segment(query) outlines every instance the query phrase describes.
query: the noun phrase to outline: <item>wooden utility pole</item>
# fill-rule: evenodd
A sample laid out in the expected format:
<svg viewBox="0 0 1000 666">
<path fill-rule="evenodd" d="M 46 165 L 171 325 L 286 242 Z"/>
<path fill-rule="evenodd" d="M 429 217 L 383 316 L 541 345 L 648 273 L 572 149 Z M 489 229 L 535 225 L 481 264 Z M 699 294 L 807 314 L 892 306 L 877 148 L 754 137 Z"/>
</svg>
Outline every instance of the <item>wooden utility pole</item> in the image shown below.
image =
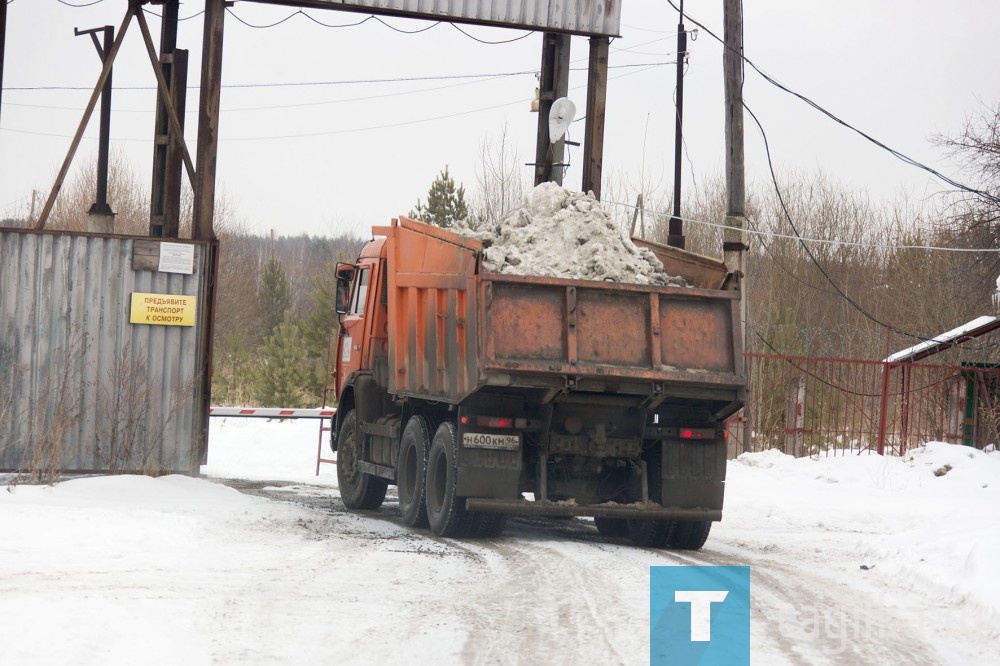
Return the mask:
<svg viewBox="0 0 1000 666">
<path fill-rule="evenodd" d="M 562 184 L 565 138 L 560 139 L 554 143 L 550 143 L 549 126 L 549 115 L 553 102 L 560 97 L 565 97 L 568 91 L 568 84 L 570 49 L 570 35 L 559 33 L 544 33 L 542 59 L 539 86 L 539 106 L 534 185 L 538 185 L 544 182 L 551 181 Z"/>
<path fill-rule="evenodd" d="M 743 78 L 742 56 L 743 52 L 743 25 L 741 0 L 724 0 L 724 51 L 723 56 L 725 99 L 725 128 L 726 150 L 725 163 L 727 199 L 726 228 L 723 241 L 724 261 L 729 272 L 737 276 L 739 288 L 743 292 L 744 280 L 745 237 L 744 233 L 745 217 L 744 133 L 743 126 L 744 109 L 742 96 Z M 745 338 L 746 306 L 745 292 L 741 293 L 740 317 L 741 321 L 740 330 Z"/>
<path fill-rule="evenodd" d="M 684 249 L 685 242 L 681 212 L 682 160 L 683 136 L 683 82 L 684 66 L 687 55 L 687 35 L 684 23 L 683 0 L 680 0 L 680 15 L 677 28 L 675 127 L 674 183 L 672 215 L 669 221 L 667 245 Z"/>
<path fill-rule="evenodd" d="M 609 40 L 606 36 L 590 38 L 590 46 L 583 169 L 582 192 L 592 191 L 597 199 L 601 198 L 607 82 Z"/>
<path fill-rule="evenodd" d="M 5 41 L 7 18 L 7 4 L 6 0 L 0 0 L 0 99 L 2 99 L 4 62 L 5 46 Z"/>
<path fill-rule="evenodd" d="M 188 59 L 188 50 L 176 49 L 179 6 L 179 0 L 164 0 L 162 10 L 159 63 L 181 126 L 177 129 L 170 121 L 166 91 L 158 90 L 154 137 L 153 170 L 149 236 L 175 238 L 179 237 L 180 205 L 183 163 L 179 147 L 183 140 L 183 125 L 185 117 Z"/>
</svg>

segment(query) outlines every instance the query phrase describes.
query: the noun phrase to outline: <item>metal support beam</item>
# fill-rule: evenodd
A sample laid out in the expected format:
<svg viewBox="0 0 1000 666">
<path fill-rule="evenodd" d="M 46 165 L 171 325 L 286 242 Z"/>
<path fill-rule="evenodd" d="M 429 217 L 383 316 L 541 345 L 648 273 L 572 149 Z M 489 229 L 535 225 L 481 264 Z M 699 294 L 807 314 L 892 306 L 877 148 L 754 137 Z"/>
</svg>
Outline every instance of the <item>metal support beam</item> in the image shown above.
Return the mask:
<svg viewBox="0 0 1000 666">
<path fill-rule="evenodd" d="M 101 74 L 85 110 L 77 131 L 72 140 L 66 156 L 37 222 L 35 228 L 40 230 L 44 228 L 59 192 L 64 182 L 71 164 L 104 86 L 105 81 L 109 78 L 114 61 L 120 48 L 130 22 L 136 10 L 134 6 L 130 5 L 126 13 L 113 44 L 105 59 Z"/>
<path fill-rule="evenodd" d="M 599 201 L 601 195 L 607 86 L 609 38 L 605 37 L 591 37 L 589 62 L 584 153 L 583 164 L 582 192 L 591 191 Z"/>
<path fill-rule="evenodd" d="M 549 114 L 553 101 L 567 95 L 570 51 L 570 35 L 558 33 L 545 33 L 543 39 L 542 59 L 539 86 L 539 102 L 538 125 L 535 165 L 535 185 L 550 181 L 562 184 L 564 151 L 565 146 L 563 138 L 554 144 L 550 142 L 549 129 Z"/>
<path fill-rule="evenodd" d="M 110 137 L 111 103 L 113 84 L 113 69 L 110 69 L 103 86 L 100 101 L 101 106 L 99 136 L 96 194 L 95 202 L 88 211 L 88 232 L 114 233 L 114 213 L 108 202 L 108 184 Z M 105 27 L 82 31 L 74 28 L 74 36 L 89 35 L 91 38 L 103 65 L 106 61 L 114 40 L 114 26 L 103 26 Z M 97 33 L 103 33 L 103 43 L 97 38 Z"/>
</svg>

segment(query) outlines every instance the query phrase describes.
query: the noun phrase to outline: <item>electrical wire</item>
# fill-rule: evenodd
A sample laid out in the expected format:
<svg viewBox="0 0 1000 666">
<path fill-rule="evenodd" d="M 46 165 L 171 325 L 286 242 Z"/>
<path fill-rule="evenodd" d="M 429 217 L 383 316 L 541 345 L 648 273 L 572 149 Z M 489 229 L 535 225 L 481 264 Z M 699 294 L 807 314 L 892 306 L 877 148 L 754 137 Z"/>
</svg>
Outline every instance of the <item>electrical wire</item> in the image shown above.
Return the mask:
<svg viewBox="0 0 1000 666">
<path fill-rule="evenodd" d="M 821 113 L 838 124 L 855 133 L 905 163 L 925 171 L 945 183 L 959 190 L 978 196 L 991 202 L 996 205 L 1000 205 L 1000 198 L 989 193 L 963 184 L 908 156 L 894 149 L 840 118 L 809 98 L 789 88 L 761 70 L 741 52 L 735 51 L 725 41 L 704 25 L 683 12 L 682 15 L 722 44 L 724 48 L 736 54 L 742 62 L 749 66 L 768 82 L 782 91 L 795 97 Z M 680 13 L 680 8 L 671 0 L 666 1 Z"/>
<path fill-rule="evenodd" d="M 232 84 L 222 84 L 222 89 L 243 89 L 350 85 L 452 80 L 475 79 L 490 79 L 537 74 L 536 70 L 523 70 L 519 71 L 488 73 L 401 77 L 324 81 L 278 82 Z M 92 91 L 92 87 L 52 85 L 52 86 L 19 86 L 4 87 L 4 91 Z M 609 65 L 608 69 L 654 68 L 660 66 L 676 64 L 675 60 L 674 61 L 632 63 L 617 65 Z M 115 86 L 116 91 L 140 91 L 157 90 L 156 86 Z M 587 68 L 570 68 L 570 71 L 587 71 Z M 201 86 L 189 86 L 188 90 L 198 90 Z"/>
<path fill-rule="evenodd" d="M 934 337 L 928 337 L 906 331 L 882 321 L 872 314 L 842 289 L 832 278 L 805 243 L 793 221 L 782 196 L 773 167 L 773 163 L 766 134 L 762 125 L 757 117 L 744 102 L 744 107 L 756 123 L 761 133 L 764 143 L 771 178 L 782 211 L 796 238 L 810 260 L 816 267 L 826 280 L 841 297 L 867 319 L 899 335 L 922 341 L 933 341 Z M 1000 343 L 991 343 L 993 344 L 965 347 L 971 350 L 988 350 L 997 348 Z"/>
<path fill-rule="evenodd" d="M 524 103 L 532 101 L 526 98 L 470 110 L 445 115 L 381 125 L 313 133 L 271 136 L 220 138 L 220 142 L 251 141 L 304 138 L 355 133 L 393 128 L 449 119 Z M 5 128 L 0 128 L 0 131 L 58 138 L 70 138 L 69 135 Z M 641 73 L 654 69 L 657 65 L 653 64 L 643 69 L 630 72 L 614 77 L 609 77 L 609 80 L 615 80 Z M 146 142 L 146 139 L 114 139 L 115 142 Z M 569 88 L 575 90 L 586 87 L 582 85 Z M 97 140 L 92 137 L 83 137 L 89 140 Z"/>
<path fill-rule="evenodd" d="M 492 41 L 484 40 L 476 37 L 462 29 L 458 24 L 450 23 L 452 27 L 462 34 L 471 39 L 482 44 L 491 45 L 499 45 L 513 43 L 524 39 L 536 33 L 534 31 L 528 31 L 524 34 L 518 37 L 506 40 Z"/>
<path fill-rule="evenodd" d="M 99 4 L 105 0 L 94 0 L 88 3 L 83 3 L 77 4 L 69 2 L 66 0 L 57 0 L 59 3 L 69 7 L 76 8 L 84 8 L 92 6 Z"/>
<path fill-rule="evenodd" d="M 186 17 L 180 17 L 176 19 L 178 23 L 194 19 L 204 14 L 206 10 L 202 10 Z M 143 12 L 151 16 L 158 18 L 162 20 L 164 16 L 155 12 L 149 9 L 143 8 Z"/>
</svg>

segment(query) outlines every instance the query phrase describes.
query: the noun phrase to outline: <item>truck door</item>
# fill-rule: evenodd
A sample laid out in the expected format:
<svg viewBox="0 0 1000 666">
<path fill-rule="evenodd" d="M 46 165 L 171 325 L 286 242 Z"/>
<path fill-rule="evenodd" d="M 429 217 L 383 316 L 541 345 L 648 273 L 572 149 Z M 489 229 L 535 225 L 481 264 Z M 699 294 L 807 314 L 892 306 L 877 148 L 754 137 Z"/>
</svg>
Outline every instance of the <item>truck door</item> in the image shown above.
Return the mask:
<svg viewBox="0 0 1000 666">
<path fill-rule="evenodd" d="M 362 349 L 365 336 L 366 318 L 365 313 L 367 305 L 369 288 L 375 264 L 366 263 L 358 266 L 355 273 L 350 303 L 340 322 L 340 335 L 337 348 L 337 374 L 338 398 L 342 393 L 343 382 L 354 372 L 362 367 Z"/>
</svg>

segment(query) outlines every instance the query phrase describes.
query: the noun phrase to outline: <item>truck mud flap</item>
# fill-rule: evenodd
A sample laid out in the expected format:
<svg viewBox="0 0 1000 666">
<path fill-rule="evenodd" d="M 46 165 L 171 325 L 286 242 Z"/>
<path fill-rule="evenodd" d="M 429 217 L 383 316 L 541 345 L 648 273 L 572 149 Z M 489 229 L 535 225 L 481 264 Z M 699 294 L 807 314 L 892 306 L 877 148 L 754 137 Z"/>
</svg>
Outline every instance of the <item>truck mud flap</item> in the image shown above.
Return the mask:
<svg viewBox="0 0 1000 666">
<path fill-rule="evenodd" d="M 722 511 L 718 509 L 664 507 L 656 505 L 577 505 L 573 504 L 522 500 L 510 500 L 470 498 L 466 501 L 467 511 L 490 512 L 527 515 L 562 516 L 586 516 L 616 518 L 699 521 L 721 521 Z"/>
</svg>

